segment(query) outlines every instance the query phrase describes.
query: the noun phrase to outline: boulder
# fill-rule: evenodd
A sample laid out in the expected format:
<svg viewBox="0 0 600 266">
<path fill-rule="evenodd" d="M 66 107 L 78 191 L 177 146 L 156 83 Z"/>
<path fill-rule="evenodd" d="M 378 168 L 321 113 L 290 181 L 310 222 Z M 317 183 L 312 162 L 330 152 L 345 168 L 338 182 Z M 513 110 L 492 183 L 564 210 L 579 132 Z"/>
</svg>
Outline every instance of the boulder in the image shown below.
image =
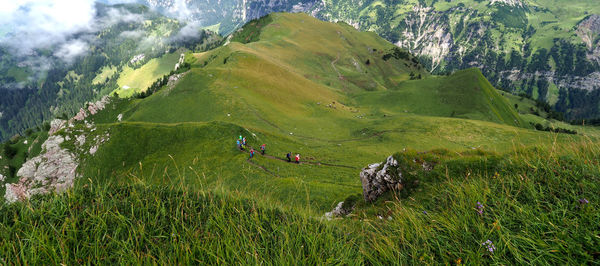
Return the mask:
<svg viewBox="0 0 600 266">
<path fill-rule="evenodd" d="M 400 187 L 402 182 L 402 174 L 398 169 L 398 161 L 391 156 L 389 156 L 385 162 L 371 164 L 362 170 L 360 174 L 363 190 L 363 196 L 366 202 L 373 202 L 386 191 Z"/>
</svg>

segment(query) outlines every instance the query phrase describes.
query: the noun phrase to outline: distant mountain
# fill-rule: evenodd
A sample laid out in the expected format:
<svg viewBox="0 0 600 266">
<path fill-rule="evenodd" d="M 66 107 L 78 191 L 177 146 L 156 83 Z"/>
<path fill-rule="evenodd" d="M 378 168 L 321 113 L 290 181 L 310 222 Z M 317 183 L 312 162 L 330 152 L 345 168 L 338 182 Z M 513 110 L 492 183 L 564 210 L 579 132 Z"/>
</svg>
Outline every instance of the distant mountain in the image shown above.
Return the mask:
<svg viewBox="0 0 600 266">
<path fill-rule="evenodd" d="M 137 0 L 137 2 L 148 6 L 157 10 L 163 14 L 180 19 L 197 22 L 205 26 L 215 30 L 224 35 L 227 35 L 242 26 L 247 22 L 273 12 L 287 11 L 288 12 L 307 12 L 315 8 L 320 2 L 313 0 L 209 0 Z"/>
<path fill-rule="evenodd" d="M 542 0 L 470 0 L 440 1 L 407 0 L 403 1 L 325 1 L 312 12 L 319 18 L 330 20 L 343 20 L 361 29 L 374 31 L 399 46 L 403 47 L 420 56 L 422 62 L 434 73 L 442 73 L 477 66 L 496 87 L 515 93 L 523 93 L 554 105 L 557 110 L 565 112 L 567 119 L 596 117 L 600 116 L 599 106 L 600 98 L 600 50 L 599 46 L 600 20 L 600 5 L 593 1 L 576 0 L 572 1 Z"/>
<path fill-rule="evenodd" d="M 228 0 L 215 2 L 194 0 L 181 1 L 173 0 L 141 0 L 139 1 L 172 16 L 196 21 L 223 34 L 228 34 L 246 22 L 274 11 L 305 12 L 325 21 L 343 21 L 361 30 L 373 31 L 400 47 L 406 48 L 417 55 L 427 68 L 434 73 L 444 73 L 478 66 L 493 85 L 516 94 L 524 93 L 536 99 L 550 103 L 557 110 L 565 113 L 567 119 L 599 117 L 600 87 L 600 16 L 600 6 L 593 1 L 583 0 L 566 1 L 562 0 L 403 0 L 399 1 L 349 0 L 279 0 L 275 1 L 265 0 Z"/>
</svg>

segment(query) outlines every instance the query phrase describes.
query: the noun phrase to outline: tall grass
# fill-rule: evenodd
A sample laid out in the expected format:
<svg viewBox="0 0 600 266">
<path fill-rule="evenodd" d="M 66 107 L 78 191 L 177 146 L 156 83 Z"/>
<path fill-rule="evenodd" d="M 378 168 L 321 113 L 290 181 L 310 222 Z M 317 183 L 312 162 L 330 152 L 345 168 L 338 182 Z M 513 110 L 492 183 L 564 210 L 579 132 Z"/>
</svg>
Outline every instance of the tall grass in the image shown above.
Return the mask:
<svg viewBox="0 0 600 266">
<path fill-rule="evenodd" d="M 133 185 L 110 183 L 82 182 L 67 194 L 35 198 L 27 202 L 0 206 L 0 255 L 3 263 L 43 264 L 116 263 L 157 263 L 161 264 L 218 263 L 332 264 L 451 263 L 488 264 L 579 264 L 597 261 L 600 255 L 600 215 L 597 210 L 600 199 L 598 195 L 600 150 L 598 144 L 588 142 L 518 150 L 504 157 L 474 152 L 470 156 L 462 155 L 439 164 L 437 178 L 422 181 L 422 185 L 409 196 L 360 207 L 351 218 L 325 221 L 301 205 L 284 209 L 259 199 L 248 199 L 240 193 L 224 191 L 189 189 L 184 182 L 174 182 L 169 186 L 145 185 L 142 178 L 131 177 Z M 495 248 L 491 253 L 483 242 L 491 241 Z"/>
<path fill-rule="evenodd" d="M 323 261 L 348 264 L 355 263 L 360 259 L 357 241 L 339 228 L 305 216 L 289 213 L 276 208 L 264 207 L 253 201 L 211 192 L 188 191 L 172 187 L 150 187 L 142 185 L 122 186 L 105 185 L 101 186 L 89 184 L 63 195 L 37 198 L 28 202 L 0 207 L 0 255 L 2 263 L 45 264 L 78 264 L 82 263 L 123 264 L 157 263 L 170 265 L 197 263 L 258 264 L 265 261 L 270 261 L 285 264 L 313 264 Z"/>
<path fill-rule="evenodd" d="M 490 263 L 499 264 L 574 264 L 591 263 L 600 259 L 600 214 L 598 210 L 600 182 L 600 146 L 592 141 L 574 144 L 557 144 L 553 146 L 520 150 L 500 161 L 494 162 L 490 160 L 487 164 L 469 164 L 461 159 L 440 166 L 447 167 L 457 163 L 462 165 L 462 171 L 451 172 L 439 180 L 425 181 L 422 190 L 408 198 L 385 203 L 385 208 L 380 206 L 378 215 L 384 219 L 369 219 L 366 211 L 357 214 L 358 218 L 368 220 L 362 230 L 373 232 L 368 239 L 368 246 L 375 247 L 374 252 L 365 255 L 367 261 L 385 263 L 390 261 L 419 262 L 423 263 L 448 262 L 476 264 Z M 496 248 L 491 253 L 484 244 L 489 239 Z M 447 171 L 442 167 L 441 173 Z"/>
</svg>

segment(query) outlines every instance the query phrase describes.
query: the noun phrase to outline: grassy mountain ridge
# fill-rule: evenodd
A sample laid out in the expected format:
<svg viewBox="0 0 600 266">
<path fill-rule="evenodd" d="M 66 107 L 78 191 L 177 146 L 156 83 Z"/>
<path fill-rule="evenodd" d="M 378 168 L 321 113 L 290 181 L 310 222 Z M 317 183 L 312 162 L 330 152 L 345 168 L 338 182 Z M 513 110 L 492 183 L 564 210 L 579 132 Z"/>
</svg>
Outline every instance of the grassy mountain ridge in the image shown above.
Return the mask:
<svg viewBox="0 0 600 266">
<path fill-rule="evenodd" d="M 516 145 L 553 142 L 551 135 L 530 130 L 508 102 L 493 90 L 477 70 L 466 70 L 447 77 L 430 76 L 404 59 L 383 59 L 391 44 L 379 40 L 371 33 L 359 33 L 346 25 L 321 22 L 302 14 L 273 14 L 273 21 L 262 29 L 257 41 L 246 44 L 234 42 L 211 51 L 187 56 L 192 68 L 174 85 L 165 87 L 146 98 L 118 100 L 94 119 L 100 132 L 109 131 L 112 141 L 100 148 L 97 155 L 86 158 L 85 175 L 99 174 L 109 180 L 133 173 L 141 173 L 153 182 L 178 182 L 165 176 L 177 176 L 182 173 L 174 169 L 175 165 L 184 171 L 186 183 L 197 184 L 200 173 L 210 184 L 264 196 L 275 202 L 295 202 L 300 206 L 307 203 L 295 195 L 308 193 L 310 205 L 325 212 L 335 200 L 343 200 L 348 194 L 361 191 L 356 174 L 359 168 L 399 149 L 409 147 L 425 150 L 443 147 L 456 151 L 479 148 L 505 153 Z M 258 157 L 247 163 L 247 154 L 235 152 L 235 138 L 240 134 L 248 137 L 252 148 L 267 142 L 270 157 Z M 297 167 L 277 160 L 288 152 L 300 153 L 308 164 Z M 358 86 L 351 78 L 352 74 L 379 85 L 374 91 Z M 555 138 L 567 142 L 580 137 L 560 134 Z M 422 80 L 410 80 L 410 71 L 422 74 Z M 123 114 L 123 122 L 115 124 L 117 114 Z M 354 64 L 369 59 L 370 64 Z M 248 176 L 261 176 L 256 181 Z M 294 27 L 301 23 L 308 27 Z"/>
<path fill-rule="evenodd" d="M 599 95 L 596 91 L 600 86 L 598 75 L 600 67 L 598 43 L 600 34 L 600 10 L 594 1 L 580 0 L 571 1 L 561 0 L 414 0 L 392 1 L 287 0 L 274 3 L 262 0 L 218 2 L 217 9 L 204 8 L 208 1 L 187 1 L 189 12 L 187 19 L 205 22 L 211 28 L 218 28 L 221 33 L 229 34 L 244 23 L 275 11 L 304 12 L 325 21 L 344 21 L 361 30 L 375 32 L 389 41 L 416 54 L 427 69 L 441 74 L 478 66 L 494 86 L 516 94 L 525 93 L 536 99 L 548 102 L 558 111 L 563 112 L 567 120 L 592 118 L 600 116 L 598 104 Z M 177 5 L 173 0 L 158 1 L 141 1 L 168 11 Z M 212 14 L 220 9 L 221 14 Z"/>
</svg>

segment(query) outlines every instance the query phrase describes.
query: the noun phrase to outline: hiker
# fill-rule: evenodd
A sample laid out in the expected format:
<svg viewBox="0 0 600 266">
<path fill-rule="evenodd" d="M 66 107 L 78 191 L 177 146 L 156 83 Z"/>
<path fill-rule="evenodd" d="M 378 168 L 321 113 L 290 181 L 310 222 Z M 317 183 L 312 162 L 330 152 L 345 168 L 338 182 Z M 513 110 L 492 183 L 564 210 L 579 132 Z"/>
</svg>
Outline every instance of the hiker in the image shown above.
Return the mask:
<svg viewBox="0 0 600 266">
<path fill-rule="evenodd" d="M 261 153 L 263 155 L 265 155 L 266 144 L 262 144 L 260 147 Z"/>
<path fill-rule="evenodd" d="M 242 145 L 240 146 L 242 151 L 246 150 L 245 149 L 245 145 L 244 144 L 240 144 Z"/>
<path fill-rule="evenodd" d="M 295 162 L 298 164 L 301 162 L 299 161 L 300 159 L 300 155 L 298 153 L 295 157 Z"/>
<path fill-rule="evenodd" d="M 251 147 L 250 154 L 250 158 L 249 159 L 253 158 L 255 152 Z"/>
<path fill-rule="evenodd" d="M 237 148 L 241 150 L 242 150 L 241 144 L 240 140 L 237 140 Z"/>
<path fill-rule="evenodd" d="M 247 138 L 243 137 L 242 144 L 245 145 L 246 145 L 246 139 Z"/>
<path fill-rule="evenodd" d="M 242 135 L 239 135 L 239 141 L 242 141 L 242 137 L 243 139 Z"/>
<path fill-rule="evenodd" d="M 288 153 L 287 153 L 286 157 L 289 163 L 290 161 L 291 163 L 291 152 L 290 152 Z"/>
</svg>

